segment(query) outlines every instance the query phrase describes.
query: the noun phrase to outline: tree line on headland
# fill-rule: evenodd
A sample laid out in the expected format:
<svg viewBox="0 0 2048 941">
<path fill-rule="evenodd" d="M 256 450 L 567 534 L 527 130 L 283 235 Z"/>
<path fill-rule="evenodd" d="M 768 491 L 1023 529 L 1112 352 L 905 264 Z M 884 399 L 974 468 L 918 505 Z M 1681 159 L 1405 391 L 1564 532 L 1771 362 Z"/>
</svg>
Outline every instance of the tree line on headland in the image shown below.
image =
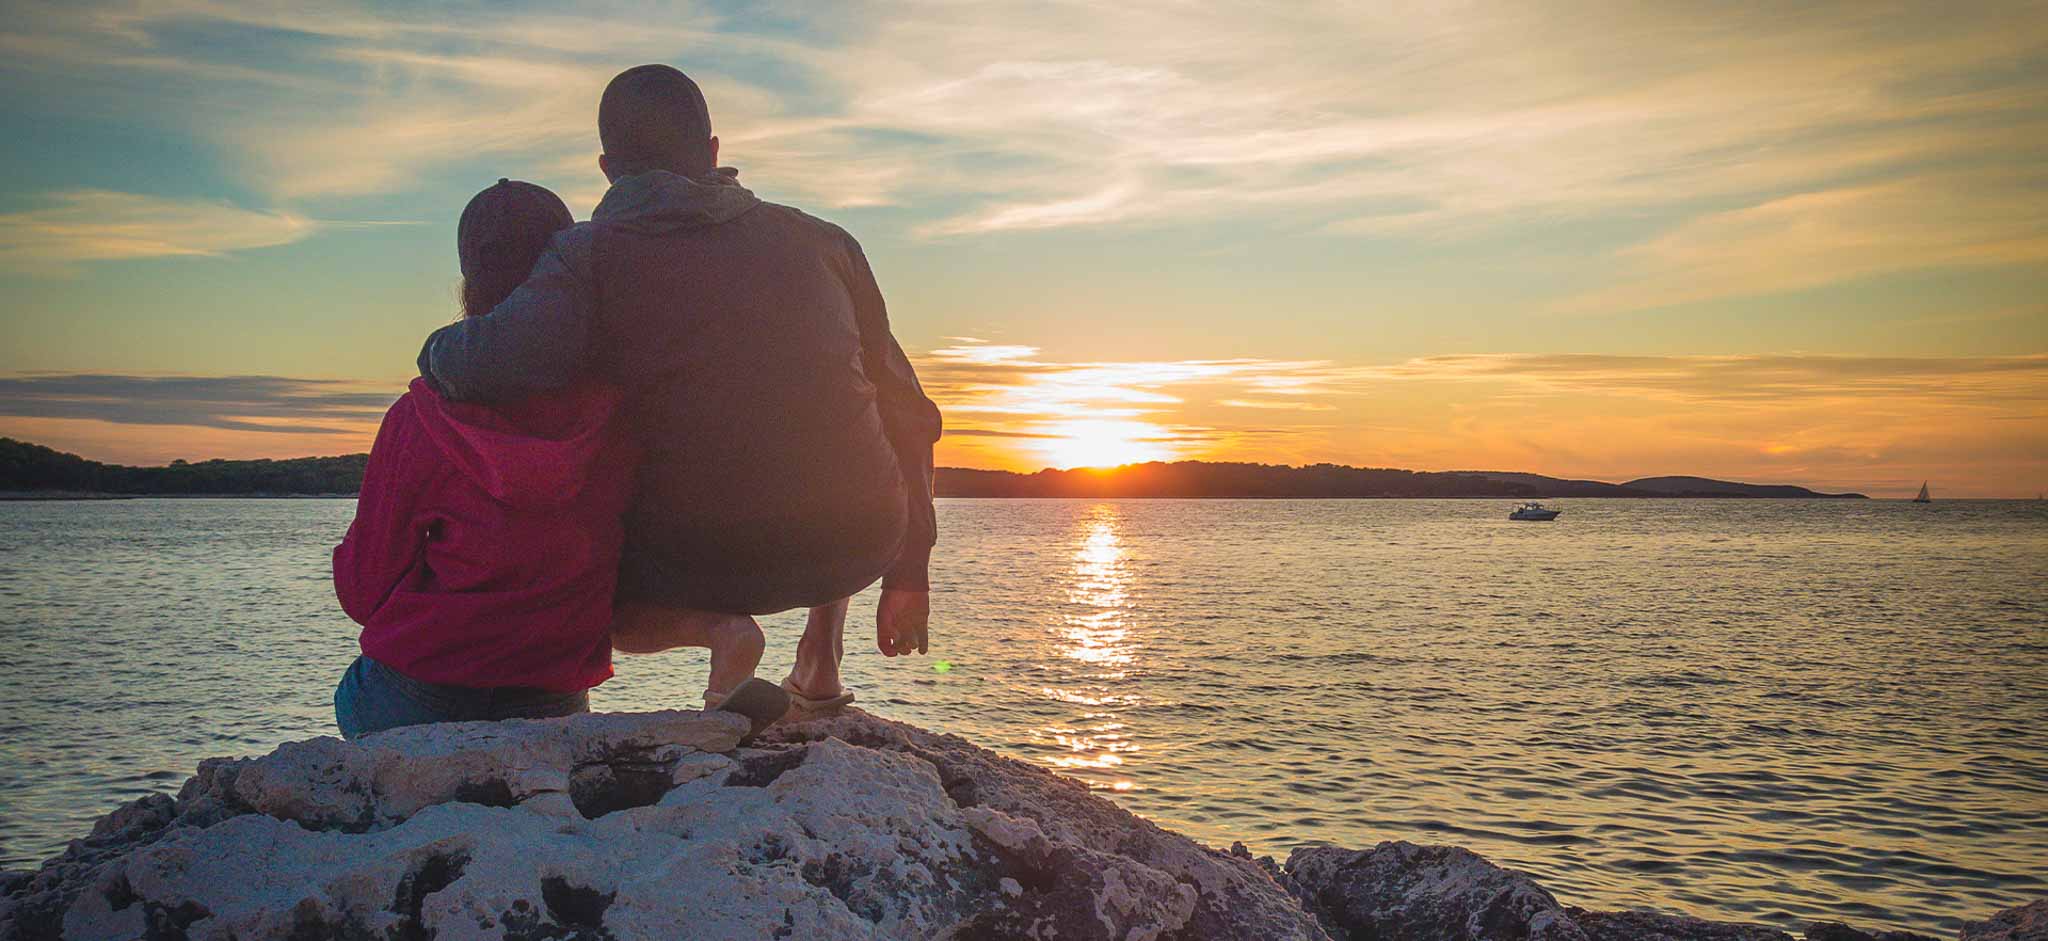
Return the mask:
<svg viewBox="0 0 2048 941">
<path fill-rule="evenodd" d="M 196 462 L 176 461 L 160 468 L 108 464 L 11 438 L 0 438 L 0 491 L 132 495 L 289 495 L 354 494 L 359 490 L 368 454 L 276 460 L 211 460 Z"/>
<path fill-rule="evenodd" d="M 1108 469 L 1043 470 L 1031 474 L 948 468 L 937 470 L 940 495 L 966 497 L 1074 497 L 1097 498 L 1141 497 L 1188 498 L 1379 498 L 1698 497 L 1861 498 L 1862 494 L 1826 494 L 1795 486 L 1743 484 L 1697 477 L 1653 477 L 1620 484 L 1508 472 L 1468 471 L 1428 472 L 1386 468 L 1364 468 L 1324 463 L 1302 466 L 1186 461 L 1144 463 Z"/>
<path fill-rule="evenodd" d="M 1655 477 L 1619 484 L 1518 473 L 1469 471 L 1429 472 L 1322 464 L 1301 466 L 1186 461 L 1146 463 L 1108 469 L 1043 470 L 1032 474 L 939 467 L 936 484 L 940 496 L 966 497 L 1193 498 L 1606 497 L 1862 497 L 1858 494 L 1825 494 L 1794 486 L 1742 484 L 1695 477 Z M 22 441 L 0 437 L 0 492 L 19 494 L 202 495 L 347 495 L 357 493 L 367 461 L 367 454 L 275 460 L 212 460 L 146 467 L 107 464 Z"/>
</svg>

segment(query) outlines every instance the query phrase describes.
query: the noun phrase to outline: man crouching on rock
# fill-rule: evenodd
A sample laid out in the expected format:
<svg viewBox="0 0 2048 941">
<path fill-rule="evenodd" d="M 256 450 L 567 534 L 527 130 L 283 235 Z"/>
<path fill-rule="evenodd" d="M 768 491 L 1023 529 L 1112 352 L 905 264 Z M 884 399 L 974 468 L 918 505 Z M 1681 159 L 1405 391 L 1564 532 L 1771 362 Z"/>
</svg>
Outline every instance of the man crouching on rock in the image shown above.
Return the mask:
<svg viewBox="0 0 2048 941">
<path fill-rule="evenodd" d="M 644 453 L 628 511 L 612 642 L 621 653 L 650 653 L 686 645 L 711 648 L 713 706 L 754 670 L 764 646 L 755 615 L 808 606 L 810 615 L 786 689 L 798 707 L 836 705 L 849 700 L 838 671 L 847 598 L 881 578 L 876 646 L 889 657 L 927 650 L 928 561 L 935 538 L 931 459 L 942 421 L 890 331 L 883 299 L 859 244 L 838 226 L 757 198 L 717 163 L 718 145 L 699 86 L 675 68 L 645 64 L 612 79 L 599 105 L 600 167 L 612 184 L 590 220 L 557 234 L 525 283 L 489 313 L 446 326 L 429 337 L 419 356 L 420 374 L 451 400 L 491 403 L 542 394 L 590 377 L 624 390 L 623 418 Z"/>
</svg>

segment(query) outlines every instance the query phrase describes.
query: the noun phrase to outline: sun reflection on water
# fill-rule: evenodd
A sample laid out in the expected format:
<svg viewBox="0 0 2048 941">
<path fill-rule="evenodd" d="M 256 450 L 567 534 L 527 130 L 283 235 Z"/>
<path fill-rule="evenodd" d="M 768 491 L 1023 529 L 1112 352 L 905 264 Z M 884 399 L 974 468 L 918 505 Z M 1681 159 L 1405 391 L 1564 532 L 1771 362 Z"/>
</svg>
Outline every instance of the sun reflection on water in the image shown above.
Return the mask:
<svg viewBox="0 0 2048 941">
<path fill-rule="evenodd" d="M 1043 692 L 1051 700 L 1084 708 L 1070 719 L 1039 728 L 1037 738 L 1060 751 L 1047 762 L 1099 790 L 1130 791 L 1136 783 L 1120 773 L 1127 759 L 1141 748 L 1125 735 L 1126 725 L 1117 709 L 1137 704 L 1138 697 L 1115 688 L 1130 677 L 1138 648 L 1132 637 L 1132 580 L 1127 550 L 1120 535 L 1121 517 L 1116 507 L 1102 503 L 1091 508 L 1078 522 L 1073 556 L 1065 588 L 1067 604 L 1061 609 L 1059 621 L 1050 627 L 1054 652 L 1081 667 L 1074 672 L 1059 671 L 1075 682 L 1068 688 L 1044 687 Z"/>
</svg>

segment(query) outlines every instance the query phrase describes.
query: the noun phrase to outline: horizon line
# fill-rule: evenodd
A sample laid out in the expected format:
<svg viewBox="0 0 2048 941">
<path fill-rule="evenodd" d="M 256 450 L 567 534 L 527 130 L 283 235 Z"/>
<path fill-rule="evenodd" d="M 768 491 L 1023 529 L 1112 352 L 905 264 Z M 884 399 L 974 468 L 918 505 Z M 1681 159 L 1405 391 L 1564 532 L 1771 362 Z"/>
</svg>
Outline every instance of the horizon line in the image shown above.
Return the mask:
<svg viewBox="0 0 2048 941">
<path fill-rule="evenodd" d="M 1499 474 L 1527 475 L 1565 482 L 1586 482 L 1625 487 L 1630 482 L 1672 477 L 1680 477 L 1756 486 L 1792 486 L 1814 489 L 1804 484 L 1761 483 L 1745 480 L 1731 480 L 1692 473 L 1639 474 L 1615 481 L 1589 476 L 1564 476 L 1533 471 L 1461 469 L 1430 470 L 1386 465 L 1350 464 L 1326 460 L 1298 464 L 1273 463 L 1251 460 L 1219 460 L 1189 458 L 1170 461 L 1147 461 L 1113 465 L 1047 466 L 1028 471 L 942 465 L 934 465 L 934 473 L 941 470 L 1002 474 L 1025 477 L 1048 473 L 1105 473 L 1141 467 L 1195 464 L 1267 467 L 1297 470 L 1326 466 L 1354 470 L 1376 470 L 1423 474 L 1474 475 Z M 331 459 L 368 456 L 368 451 L 355 451 L 337 454 L 316 454 L 277 458 L 228 458 L 178 459 L 162 464 L 122 464 L 98 459 L 7 435 L 0 435 L 0 441 L 10 441 L 109 466 L 150 469 L 175 466 L 179 463 L 196 464 L 213 462 L 234 463 Z M 1984 499 L 2029 499 L 2022 496 L 2006 498 L 1989 497 Z"/>
</svg>

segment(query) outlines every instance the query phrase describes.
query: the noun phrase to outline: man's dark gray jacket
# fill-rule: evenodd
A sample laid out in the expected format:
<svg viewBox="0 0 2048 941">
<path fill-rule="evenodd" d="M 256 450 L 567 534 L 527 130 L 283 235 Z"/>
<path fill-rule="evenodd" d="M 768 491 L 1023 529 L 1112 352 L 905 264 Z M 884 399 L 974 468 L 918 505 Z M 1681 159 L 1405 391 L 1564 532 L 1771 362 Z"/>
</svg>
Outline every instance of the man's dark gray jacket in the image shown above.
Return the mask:
<svg viewBox="0 0 2048 941">
<path fill-rule="evenodd" d="M 616 384 L 628 394 L 625 413 L 645 451 L 629 531 L 620 597 L 717 610 L 761 612 L 829 602 L 883 577 L 885 587 L 924 590 L 936 530 L 932 500 L 932 452 L 942 421 L 890 331 L 884 301 L 858 242 L 837 226 L 755 197 L 726 170 L 696 180 L 656 170 L 615 181 L 589 221 L 558 234 L 525 284 L 487 315 L 448 325 L 430 336 L 419 357 L 420 372 L 454 400 L 493 402 L 546 393 L 585 379 Z"/>
</svg>

